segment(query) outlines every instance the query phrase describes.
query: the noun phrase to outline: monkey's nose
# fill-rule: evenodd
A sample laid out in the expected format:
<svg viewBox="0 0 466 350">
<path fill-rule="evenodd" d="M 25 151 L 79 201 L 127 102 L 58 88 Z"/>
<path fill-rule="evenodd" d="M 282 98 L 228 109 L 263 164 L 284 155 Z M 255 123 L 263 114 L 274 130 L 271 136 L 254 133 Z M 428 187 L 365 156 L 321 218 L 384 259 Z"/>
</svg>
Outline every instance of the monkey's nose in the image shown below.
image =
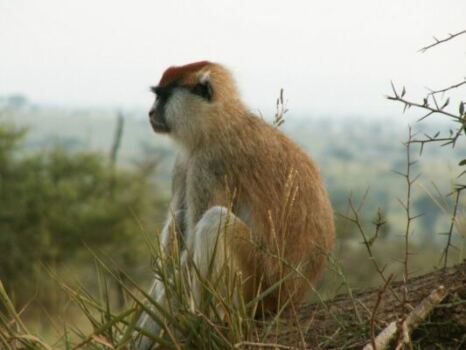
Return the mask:
<svg viewBox="0 0 466 350">
<path fill-rule="evenodd" d="M 155 110 L 153 109 L 151 109 L 148 114 L 150 118 L 153 118 L 155 115 Z"/>
</svg>

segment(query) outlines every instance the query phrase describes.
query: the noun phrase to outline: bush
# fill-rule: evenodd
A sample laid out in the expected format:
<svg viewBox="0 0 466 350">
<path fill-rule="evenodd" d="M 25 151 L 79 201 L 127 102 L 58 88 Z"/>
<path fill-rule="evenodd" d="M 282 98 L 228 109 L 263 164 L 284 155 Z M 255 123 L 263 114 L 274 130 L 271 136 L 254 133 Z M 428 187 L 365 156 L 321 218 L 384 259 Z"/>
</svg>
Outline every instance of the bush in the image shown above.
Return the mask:
<svg viewBox="0 0 466 350">
<path fill-rule="evenodd" d="M 11 125 L 0 124 L 0 245 L 2 252 L 0 256 L 0 277 L 9 292 L 14 294 L 18 302 L 32 297 L 31 280 L 40 289 L 42 285 L 44 271 L 43 266 L 52 267 L 59 267 L 72 259 L 76 259 L 88 246 L 94 249 L 111 250 L 113 258 L 129 269 L 138 263 L 139 252 L 144 251 L 141 243 L 142 239 L 136 218 L 143 220 L 152 209 L 149 182 L 150 171 L 138 169 L 128 170 L 114 169 L 102 155 L 91 152 L 73 152 L 65 151 L 58 146 L 53 149 L 26 155 L 21 152 L 22 141 L 26 132 Z"/>
</svg>

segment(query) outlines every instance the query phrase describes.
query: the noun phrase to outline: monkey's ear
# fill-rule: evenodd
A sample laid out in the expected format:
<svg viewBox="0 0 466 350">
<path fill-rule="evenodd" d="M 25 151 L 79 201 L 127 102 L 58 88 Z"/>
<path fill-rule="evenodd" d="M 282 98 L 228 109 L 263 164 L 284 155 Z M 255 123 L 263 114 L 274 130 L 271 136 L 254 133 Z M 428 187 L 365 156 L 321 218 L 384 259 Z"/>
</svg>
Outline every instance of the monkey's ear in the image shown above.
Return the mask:
<svg viewBox="0 0 466 350">
<path fill-rule="evenodd" d="M 200 82 L 193 86 L 191 90 L 192 93 L 201 97 L 209 101 L 211 101 L 213 96 L 213 89 L 211 83 L 207 81 L 203 83 Z"/>
<path fill-rule="evenodd" d="M 192 93 L 201 97 L 209 101 L 211 101 L 213 96 L 213 89 L 212 85 L 210 81 L 210 72 L 207 72 L 203 73 L 197 84 L 192 87 L 191 91 Z"/>
</svg>

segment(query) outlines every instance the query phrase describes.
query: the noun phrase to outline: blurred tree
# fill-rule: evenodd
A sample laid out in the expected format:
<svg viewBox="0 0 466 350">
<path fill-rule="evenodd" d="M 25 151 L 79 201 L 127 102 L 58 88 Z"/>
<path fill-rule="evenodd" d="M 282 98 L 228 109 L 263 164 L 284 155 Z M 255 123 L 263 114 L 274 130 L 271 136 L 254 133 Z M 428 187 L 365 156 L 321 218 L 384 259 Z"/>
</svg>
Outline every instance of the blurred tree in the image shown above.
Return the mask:
<svg viewBox="0 0 466 350">
<path fill-rule="evenodd" d="M 18 300 L 31 297 L 31 287 L 35 282 L 39 289 L 43 272 L 42 265 L 56 267 L 75 258 L 85 247 L 84 243 L 93 249 L 109 250 L 113 259 L 124 262 L 124 268 L 134 267 L 140 260 L 141 252 L 145 250 L 142 243 L 141 229 L 134 218 L 142 219 L 148 218 L 149 213 L 155 211 L 154 204 L 161 205 L 160 200 L 155 202 L 150 190 L 150 173 L 145 169 L 123 170 L 109 166 L 109 161 L 99 154 L 88 152 L 68 152 L 58 148 L 26 156 L 21 153 L 21 144 L 25 131 L 12 126 L 0 124 L 0 250 L 0 278 L 9 290 L 14 292 Z"/>
<path fill-rule="evenodd" d="M 8 105 L 14 108 L 22 108 L 28 105 L 29 102 L 26 96 L 21 94 L 16 94 L 8 97 Z"/>
</svg>

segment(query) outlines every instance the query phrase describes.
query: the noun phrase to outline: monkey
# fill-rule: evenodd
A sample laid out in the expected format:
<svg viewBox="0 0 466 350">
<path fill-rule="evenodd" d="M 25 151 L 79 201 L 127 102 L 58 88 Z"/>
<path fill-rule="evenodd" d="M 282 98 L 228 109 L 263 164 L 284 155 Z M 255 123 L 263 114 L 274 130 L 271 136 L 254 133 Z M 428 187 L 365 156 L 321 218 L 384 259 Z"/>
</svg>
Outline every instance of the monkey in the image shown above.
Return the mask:
<svg viewBox="0 0 466 350">
<path fill-rule="evenodd" d="M 300 304 L 309 291 L 309 283 L 315 283 L 322 272 L 326 258 L 332 248 L 335 234 L 333 211 L 326 188 L 315 162 L 281 131 L 250 111 L 242 101 L 235 81 L 229 70 L 221 64 L 208 61 L 201 61 L 184 65 L 169 67 L 163 74 L 158 84 L 150 89 L 155 95 L 155 101 L 149 112 L 150 123 L 156 134 L 168 135 L 178 148 L 172 176 L 172 194 L 167 221 L 161 233 L 161 246 L 170 252 L 170 234 L 175 226 L 184 243 L 184 260 L 189 253 L 201 274 L 207 274 L 210 258 L 216 267 L 228 261 L 234 271 L 241 272 L 244 282 L 242 286 L 245 300 L 250 300 L 262 290 L 269 288 L 283 279 L 280 293 L 273 291 L 262 300 L 264 310 L 275 312 L 288 300 Z M 163 306 L 169 304 L 162 284 L 156 280 L 149 294 Z M 160 327 L 144 312 L 138 322 L 139 327 L 153 333 L 160 332 Z M 151 343 L 147 336 L 141 338 L 138 349 L 150 349 Z M 213 253 L 214 247 L 220 241 L 227 247 L 224 253 Z M 199 286 L 193 283 L 194 295 L 199 295 Z M 295 275 L 289 278 L 282 278 L 294 271 Z"/>
</svg>

